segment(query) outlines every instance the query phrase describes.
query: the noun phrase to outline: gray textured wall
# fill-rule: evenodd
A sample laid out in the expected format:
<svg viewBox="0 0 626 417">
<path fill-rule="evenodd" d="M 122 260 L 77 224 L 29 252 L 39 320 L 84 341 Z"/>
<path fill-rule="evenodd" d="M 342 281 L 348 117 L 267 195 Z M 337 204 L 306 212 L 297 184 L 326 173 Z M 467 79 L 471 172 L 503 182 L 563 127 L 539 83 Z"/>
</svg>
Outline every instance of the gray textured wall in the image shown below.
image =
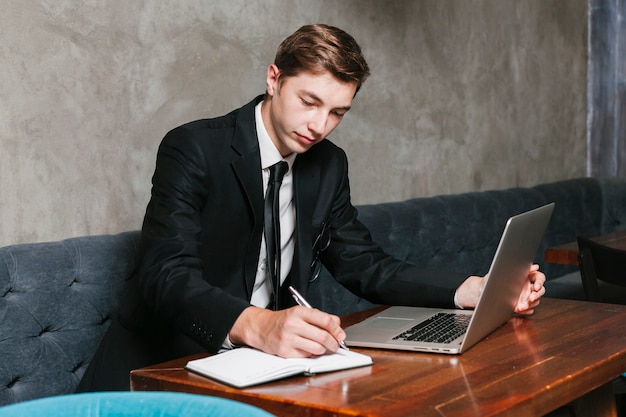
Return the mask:
<svg viewBox="0 0 626 417">
<path fill-rule="evenodd" d="M 163 135 L 174 126 L 198 118 L 219 115 L 243 104 L 264 89 L 264 74 L 279 41 L 304 23 L 325 22 L 342 27 L 355 36 L 363 48 L 373 73 L 354 103 L 354 107 L 332 138 L 347 151 L 350 159 L 353 200 L 357 204 L 457 192 L 528 185 L 585 175 L 586 0 L 397 0 L 393 1 L 351 0 L 290 1 L 212 0 L 164 1 L 148 0 L 4 0 L 0 17 L 0 244 L 52 240 L 86 234 L 110 233 L 139 228 L 148 199 L 156 149 Z"/>
</svg>

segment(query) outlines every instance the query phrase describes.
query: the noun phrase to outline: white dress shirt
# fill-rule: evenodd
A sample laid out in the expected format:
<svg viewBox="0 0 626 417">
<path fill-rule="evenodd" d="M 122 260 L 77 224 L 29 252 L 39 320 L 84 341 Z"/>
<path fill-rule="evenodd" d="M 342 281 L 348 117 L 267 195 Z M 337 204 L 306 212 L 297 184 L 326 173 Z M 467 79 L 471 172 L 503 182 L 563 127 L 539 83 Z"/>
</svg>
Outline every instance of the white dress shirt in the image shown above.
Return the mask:
<svg viewBox="0 0 626 417">
<path fill-rule="evenodd" d="M 283 179 L 280 189 L 280 218 L 281 240 L 281 262 L 280 281 L 282 285 L 291 269 L 295 244 L 294 240 L 295 222 L 296 213 L 293 203 L 293 183 L 292 166 L 296 157 L 295 153 L 283 158 L 271 140 L 263 122 L 261 111 L 262 102 L 255 107 L 255 116 L 256 128 L 260 151 L 263 182 L 263 192 L 265 196 L 269 180 L 269 167 L 282 160 L 288 162 L 289 168 Z M 256 275 L 251 301 L 252 305 L 264 308 L 269 304 L 273 286 L 268 271 L 265 237 L 263 233 Z"/>
</svg>

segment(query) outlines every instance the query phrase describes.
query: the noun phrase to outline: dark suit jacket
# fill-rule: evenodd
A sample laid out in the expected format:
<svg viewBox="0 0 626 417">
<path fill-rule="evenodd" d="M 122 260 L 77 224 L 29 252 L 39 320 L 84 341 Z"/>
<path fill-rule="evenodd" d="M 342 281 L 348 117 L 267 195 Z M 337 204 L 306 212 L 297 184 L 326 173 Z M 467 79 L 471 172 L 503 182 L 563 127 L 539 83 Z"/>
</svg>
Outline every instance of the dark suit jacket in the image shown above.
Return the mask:
<svg viewBox="0 0 626 417">
<path fill-rule="evenodd" d="M 210 351 L 218 350 L 238 316 L 249 304 L 256 272 L 263 228 L 263 190 L 259 149 L 255 126 L 254 107 L 263 97 L 258 97 L 247 105 L 222 117 L 192 122 L 168 132 L 160 147 L 153 181 L 152 198 L 147 209 L 142 234 L 145 252 L 140 273 L 140 286 L 144 298 L 157 315 L 175 326 Z M 373 302 L 389 304 L 452 305 L 454 290 L 464 277 L 446 280 L 438 273 L 424 271 L 389 257 L 372 241 L 367 230 L 357 219 L 357 212 L 350 202 L 347 159 L 344 152 L 326 139 L 295 159 L 293 168 L 296 215 L 296 243 L 290 283 L 305 295 L 311 273 L 312 245 L 325 222 L 330 227 L 331 243 L 320 259 L 339 282 L 357 294 Z"/>
</svg>

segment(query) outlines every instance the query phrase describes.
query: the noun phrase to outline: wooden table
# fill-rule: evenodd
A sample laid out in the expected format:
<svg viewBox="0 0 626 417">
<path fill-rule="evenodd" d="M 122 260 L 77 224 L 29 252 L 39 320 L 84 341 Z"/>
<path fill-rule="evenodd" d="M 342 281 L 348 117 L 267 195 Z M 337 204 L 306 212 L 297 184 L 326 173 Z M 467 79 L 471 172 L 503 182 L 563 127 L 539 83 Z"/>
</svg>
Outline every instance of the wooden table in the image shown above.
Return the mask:
<svg viewBox="0 0 626 417">
<path fill-rule="evenodd" d="M 535 315 L 528 317 L 514 317 L 488 337 L 460 356 L 367 349 L 353 349 L 373 356 L 374 366 L 317 375 L 312 377 L 300 376 L 245 389 L 235 389 L 184 370 L 186 361 L 207 355 L 196 355 L 131 372 L 131 390 L 147 390 L 178 391 L 218 396 L 253 404 L 279 416 L 419 416 L 434 417 L 541 416 L 571 402 L 575 405 L 579 416 L 617 416 L 611 381 L 626 369 L 626 306 L 544 298 Z M 344 326 L 356 322 L 373 313 L 375 309 L 344 317 Z"/>
<path fill-rule="evenodd" d="M 544 258 L 546 262 L 558 264 L 571 265 L 578 266 L 578 246 L 576 241 L 553 247 L 546 249 L 544 253 Z M 600 236 L 593 237 L 592 240 L 607 246 L 623 250 L 626 250 L 626 230 Z"/>
</svg>

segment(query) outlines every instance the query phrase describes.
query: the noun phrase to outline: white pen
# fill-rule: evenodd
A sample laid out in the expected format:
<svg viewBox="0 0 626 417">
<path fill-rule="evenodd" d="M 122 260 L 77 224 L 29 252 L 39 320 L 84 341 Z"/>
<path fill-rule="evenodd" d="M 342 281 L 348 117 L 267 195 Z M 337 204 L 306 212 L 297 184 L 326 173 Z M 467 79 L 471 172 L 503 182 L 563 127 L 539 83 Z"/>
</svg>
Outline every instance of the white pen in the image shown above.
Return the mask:
<svg viewBox="0 0 626 417">
<path fill-rule="evenodd" d="M 289 286 L 289 290 L 298 305 L 309 308 L 313 308 L 312 307 L 306 300 L 296 289 L 291 286 Z M 342 349 L 349 350 L 347 346 L 344 341 L 338 341 L 339 344 Z"/>
</svg>

